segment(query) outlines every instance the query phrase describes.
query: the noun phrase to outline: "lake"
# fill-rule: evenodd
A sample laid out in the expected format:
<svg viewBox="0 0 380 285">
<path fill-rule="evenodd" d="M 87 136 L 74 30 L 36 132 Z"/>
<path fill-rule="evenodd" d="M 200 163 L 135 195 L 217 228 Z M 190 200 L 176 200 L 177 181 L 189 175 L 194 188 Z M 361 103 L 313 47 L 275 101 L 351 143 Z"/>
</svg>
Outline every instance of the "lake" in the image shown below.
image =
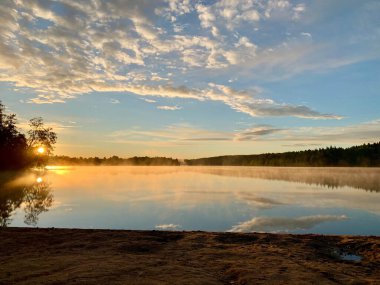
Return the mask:
<svg viewBox="0 0 380 285">
<path fill-rule="evenodd" d="M 23 227 L 27 226 L 73 228 L 129 229 L 138 230 L 190 230 L 248 232 L 274 232 L 365 235 L 380 235 L 380 168 L 323 168 L 237 167 L 191 167 L 187 166 L 173 167 L 87 166 L 64 167 L 55 166 L 42 170 L 35 170 L 24 173 L 0 173 L 0 223 L 4 226 Z"/>
</svg>

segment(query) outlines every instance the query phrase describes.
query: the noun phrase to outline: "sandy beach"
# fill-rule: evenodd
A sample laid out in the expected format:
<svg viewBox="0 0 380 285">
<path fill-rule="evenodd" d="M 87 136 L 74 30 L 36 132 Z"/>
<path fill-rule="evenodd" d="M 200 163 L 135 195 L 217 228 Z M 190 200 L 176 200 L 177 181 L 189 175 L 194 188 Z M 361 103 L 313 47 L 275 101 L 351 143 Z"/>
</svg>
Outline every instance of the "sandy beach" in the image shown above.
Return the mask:
<svg viewBox="0 0 380 285">
<path fill-rule="evenodd" d="M 380 237 L 303 235 L 253 233 L 248 234 L 196 232 L 140 231 L 112 230 L 58 229 L 12 228 L 2 228 L 0 232 L 0 284 L 224 284 L 380 284 Z M 358 254 L 363 258 L 359 261 L 341 260 L 340 254 Z"/>
</svg>

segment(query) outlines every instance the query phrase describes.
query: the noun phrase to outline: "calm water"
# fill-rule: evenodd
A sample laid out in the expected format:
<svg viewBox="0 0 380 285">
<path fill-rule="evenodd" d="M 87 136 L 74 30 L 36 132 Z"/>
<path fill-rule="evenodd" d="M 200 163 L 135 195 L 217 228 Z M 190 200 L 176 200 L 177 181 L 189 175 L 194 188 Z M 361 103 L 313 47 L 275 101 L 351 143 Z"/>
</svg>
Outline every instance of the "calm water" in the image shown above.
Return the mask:
<svg viewBox="0 0 380 285">
<path fill-rule="evenodd" d="M 56 167 L 43 171 L 33 171 L 21 174 L 7 173 L 0 173 L 0 224 L 14 226 L 62 227 L 77 228 L 200 230 L 212 231 L 317 233 L 334 234 L 380 235 L 380 169 L 356 168 L 304 168 L 236 167 L 109 167 Z"/>
</svg>

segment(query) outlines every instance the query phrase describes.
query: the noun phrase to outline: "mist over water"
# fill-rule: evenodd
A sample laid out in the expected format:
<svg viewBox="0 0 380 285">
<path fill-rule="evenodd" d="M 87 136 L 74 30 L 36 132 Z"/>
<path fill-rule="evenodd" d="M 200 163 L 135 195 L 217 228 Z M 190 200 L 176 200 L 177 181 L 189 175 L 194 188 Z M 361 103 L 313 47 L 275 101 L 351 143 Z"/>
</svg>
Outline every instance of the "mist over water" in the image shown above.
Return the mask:
<svg viewBox="0 0 380 285">
<path fill-rule="evenodd" d="M 342 167 L 214 167 L 202 168 L 198 167 L 193 169 L 193 171 L 198 171 L 216 175 L 238 177 L 246 177 L 273 180 L 297 182 L 326 187 L 331 188 L 337 188 L 347 186 L 354 188 L 372 191 L 380 192 L 380 168 L 370 168 L 352 167 L 348 168 Z"/>
<path fill-rule="evenodd" d="M 380 235 L 380 168 L 296 168 L 256 167 L 160 167 L 102 166 L 82 167 L 48 167 L 46 171 L 0 175 L 0 211 L 3 225 L 12 226 L 64 227 L 73 228 L 91 228 L 163 230 L 192 230 L 246 232 L 273 232 Z M 32 219 L 25 218 L 33 212 Z"/>
</svg>

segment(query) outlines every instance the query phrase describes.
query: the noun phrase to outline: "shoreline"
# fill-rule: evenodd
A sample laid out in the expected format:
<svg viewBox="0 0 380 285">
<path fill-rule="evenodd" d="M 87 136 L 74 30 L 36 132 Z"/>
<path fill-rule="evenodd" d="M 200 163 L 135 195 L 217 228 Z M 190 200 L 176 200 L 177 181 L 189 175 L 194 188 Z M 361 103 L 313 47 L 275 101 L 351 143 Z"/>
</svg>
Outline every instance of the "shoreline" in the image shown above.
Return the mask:
<svg viewBox="0 0 380 285">
<path fill-rule="evenodd" d="M 380 284 L 380 236 L 321 235 L 307 234 L 303 235 L 258 233 L 235 233 L 188 231 L 154 231 L 90 229 L 25 228 L 0 228 L 0 284 L 313 284 Z M 357 254 L 363 258 L 359 261 L 341 260 L 340 254 Z"/>
</svg>

